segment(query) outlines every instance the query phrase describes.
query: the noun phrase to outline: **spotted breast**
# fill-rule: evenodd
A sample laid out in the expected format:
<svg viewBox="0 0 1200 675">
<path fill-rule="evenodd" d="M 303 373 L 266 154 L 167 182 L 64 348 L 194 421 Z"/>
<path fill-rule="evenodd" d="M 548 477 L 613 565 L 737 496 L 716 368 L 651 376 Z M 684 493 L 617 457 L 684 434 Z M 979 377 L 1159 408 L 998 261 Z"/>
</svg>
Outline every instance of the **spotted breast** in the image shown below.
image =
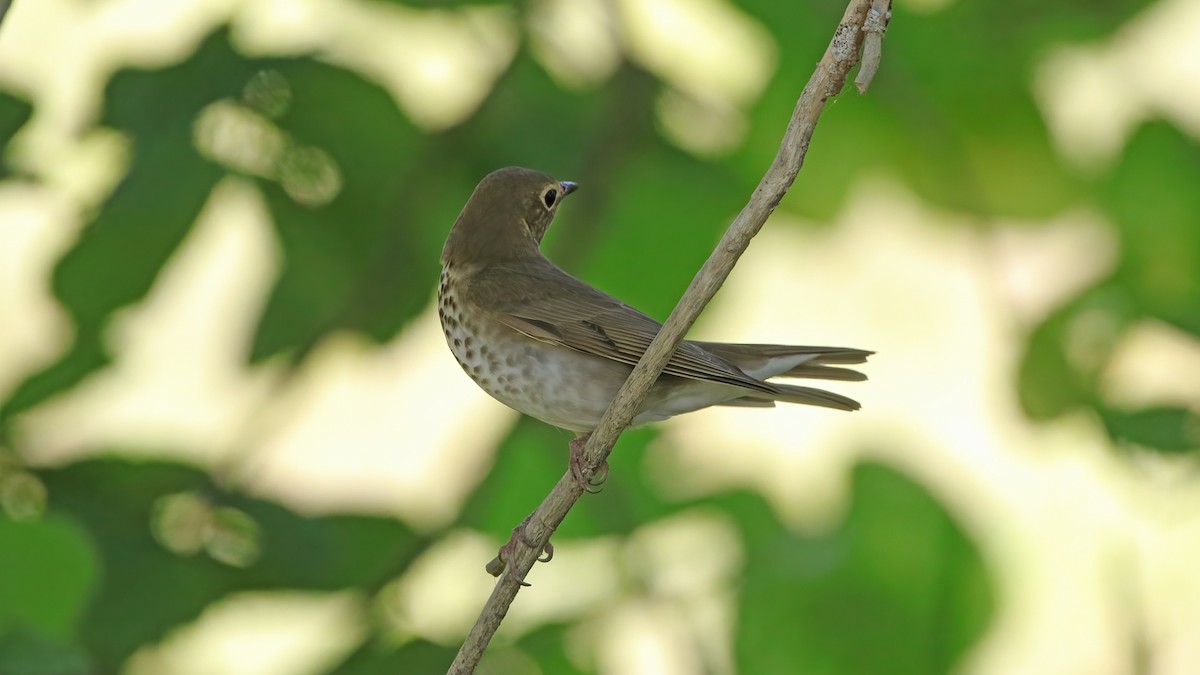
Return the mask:
<svg viewBox="0 0 1200 675">
<path fill-rule="evenodd" d="M 588 355 L 566 348 L 542 343 L 511 329 L 465 299 L 464 289 L 470 282 L 469 276 L 449 264 L 443 268 L 438 291 L 439 316 L 446 342 L 463 371 L 484 391 L 507 406 L 558 427 L 575 431 L 588 431 L 595 426 L 619 386 L 630 372 L 627 365 Z"/>
</svg>

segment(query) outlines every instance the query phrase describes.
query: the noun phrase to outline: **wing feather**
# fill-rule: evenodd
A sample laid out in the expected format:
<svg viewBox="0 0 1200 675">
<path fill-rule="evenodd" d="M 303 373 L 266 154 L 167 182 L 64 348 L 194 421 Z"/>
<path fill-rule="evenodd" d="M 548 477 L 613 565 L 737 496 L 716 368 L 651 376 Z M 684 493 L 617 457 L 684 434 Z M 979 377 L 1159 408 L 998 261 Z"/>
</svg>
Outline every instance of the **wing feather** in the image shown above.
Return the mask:
<svg viewBox="0 0 1200 675">
<path fill-rule="evenodd" d="M 467 300 L 493 314 L 499 321 L 529 337 L 631 365 L 638 362 L 662 326 L 658 321 L 571 276 L 543 258 L 538 261 L 527 261 L 518 268 L 507 266 L 492 266 L 471 276 L 465 294 Z M 720 382 L 772 394 L 777 393 L 777 388 L 747 375 L 736 366 L 692 342 L 682 341 L 664 370 L 665 374 L 691 379 Z"/>
</svg>

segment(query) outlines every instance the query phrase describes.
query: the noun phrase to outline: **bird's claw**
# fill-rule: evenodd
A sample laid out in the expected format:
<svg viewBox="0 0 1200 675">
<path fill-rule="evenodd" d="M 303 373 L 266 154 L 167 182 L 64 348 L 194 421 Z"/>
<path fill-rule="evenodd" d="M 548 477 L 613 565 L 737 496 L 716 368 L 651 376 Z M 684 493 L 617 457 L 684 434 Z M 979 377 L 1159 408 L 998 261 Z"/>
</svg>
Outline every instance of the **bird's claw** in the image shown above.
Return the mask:
<svg viewBox="0 0 1200 675">
<path fill-rule="evenodd" d="M 484 568 L 493 576 L 498 578 L 508 566 L 508 559 L 513 555 L 515 546 L 518 540 L 529 548 L 538 550 L 537 544 L 529 539 L 526 528 L 532 516 L 527 516 L 518 526 L 513 528 L 511 537 L 498 551 L 497 556 Z M 554 555 L 554 545 L 548 541 L 541 548 L 542 553 L 536 560 L 543 563 L 551 562 Z M 517 580 L 521 586 L 528 587 L 532 585 L 522 580 Z"/>
<path fill-rule="evenodd" d="M 592 474 L 590 478 L 586 476 L 584 471 L 585 465 L 583 454 L 588 436 L 579 436 L 569 443 L 570 453 L 569 467 L 572 476 L 583 488 L 587 492 L 593 494 L 598 493 L 603 490 L 603 485 L 607 479 L 609 470 L 608 462 L 604 461 Z"/>
</svg>

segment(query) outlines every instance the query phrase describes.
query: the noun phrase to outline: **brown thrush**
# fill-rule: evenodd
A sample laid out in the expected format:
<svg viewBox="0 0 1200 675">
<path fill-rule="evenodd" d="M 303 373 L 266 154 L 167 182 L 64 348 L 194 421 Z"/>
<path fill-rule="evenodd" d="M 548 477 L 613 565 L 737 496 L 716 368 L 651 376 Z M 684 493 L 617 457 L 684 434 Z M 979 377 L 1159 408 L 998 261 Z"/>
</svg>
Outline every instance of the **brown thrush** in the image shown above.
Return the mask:
<svg viewBox="0 0 1200 675">
<path fill-rule="evenodd" d="M 441 258 L 443 265 L 439 290 L 439 316 L 448 345 L 462 368 L 486 393 L 516 410 L 579 435 L 572 444 L 572 469 L 576 476 L 582 441 L 595 427 L 616 393 L 661 327 L 660 322 L 571 276 L 544 257 L 538 247 L 562 200 L 576 190 L 576 185 L 533 170 L 511 167 L 492 172 L 479 183 L 450 231 Z M 635 426 L 711 406 L 773 407 L 776 401 L 814 405 L 850 411 L 859 409 L 857 401 L 825 390 L 769 381 L 773 377 L 858 381 L 867 379 L 863 374 L 836 365 L 864 363 L 870 351 L 846 348 L 701 342 L 682 341 L 631 423 Z"/>
</svg>

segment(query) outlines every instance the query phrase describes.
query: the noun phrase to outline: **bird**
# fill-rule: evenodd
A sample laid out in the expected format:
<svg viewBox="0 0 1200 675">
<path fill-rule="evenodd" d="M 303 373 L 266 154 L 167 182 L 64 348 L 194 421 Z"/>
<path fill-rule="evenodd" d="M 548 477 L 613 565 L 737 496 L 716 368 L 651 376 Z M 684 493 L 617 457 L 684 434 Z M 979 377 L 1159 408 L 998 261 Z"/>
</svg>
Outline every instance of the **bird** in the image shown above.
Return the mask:
<svg viewBox="0 0 1200 675">
<path fill-rule="evenodd" d="M 528 168 L 508 167 L 493 171 L 479 182 L 449 232 L 441 256 L 442 269 L 438 291 L 438 315 L 447 344 L 462 369 L 486 393 L 514 410 L 576 434 L 571 444 L 571 473 L 579 479 L 582 445 L 660 329 L 661 322 L 569 274 L 544 256 L 539 247 L 562 202 L 578 189 L 577 185 Z M 682 340 L 630 424 L 636 427 L 711 406 L 770 408 L 780 401 L 849 411 L 859 410 L 860 404 L 851 398 L 821 389 L 772 381 L 774 377 L 853 381 L 866 380 L 865 374 L 842 366 L 864 363 L 873 352 L 854 348 L 709 342 Z"/>
</svg>

